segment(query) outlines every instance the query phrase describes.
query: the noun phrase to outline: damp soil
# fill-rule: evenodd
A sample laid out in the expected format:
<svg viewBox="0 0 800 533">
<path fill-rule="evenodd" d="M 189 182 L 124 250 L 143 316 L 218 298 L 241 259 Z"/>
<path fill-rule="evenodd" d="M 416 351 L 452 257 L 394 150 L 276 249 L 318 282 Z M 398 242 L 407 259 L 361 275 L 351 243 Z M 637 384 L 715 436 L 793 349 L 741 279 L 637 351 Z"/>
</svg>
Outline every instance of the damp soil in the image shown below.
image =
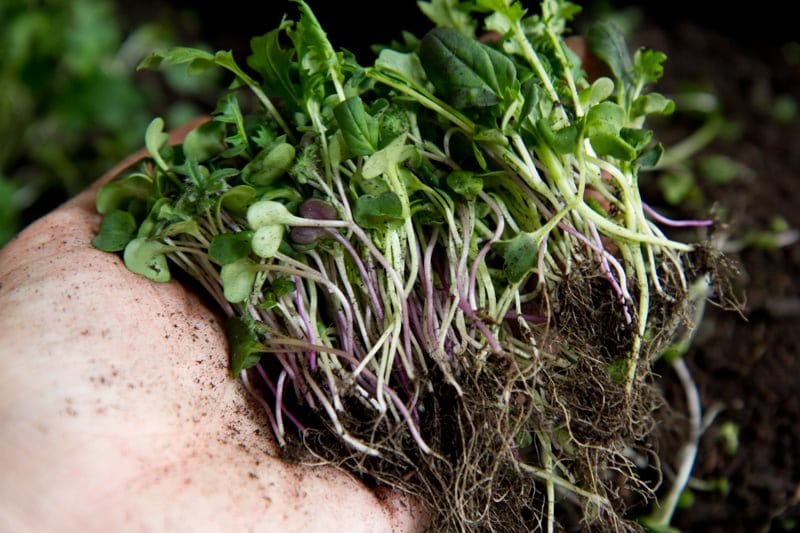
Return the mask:
<svg viewBox="0 0 800 533">
<path fill-rule="evenodd" d="M 800 243 L 780 248 L 749 247 L 731 255 L 741 271 L 734 281 L 746 304 L 741 314 L 710 306 L 686 360 L 698 388 L 704 408 L 722 410 L 702 440 L 692 478 L 718 485 L 716 490 L 692 490 L 693 504 L 678 510 L 672 525 L 686 532 L 789 531 L 800 527 L 800 397 L 797 393 L 800 379 Z M 774 217 L 781 216 L 791 228 L 800 228 L 800 116 L 778 118 L 775 111 L 781 100 L 800 102 L 800 45 L 782 37 L 758 36 L 748 39 L 692 23 L 684 22 L 667 27 L 647 23 L 635 37 L 642 45 L 665 51 L 669 57 L 661 89 L 665 92 L 679 91 L 691 85 L 713 89 L 721 100 L 725 116 L 739 133 L 713 142 L 703 154 L 725 154 L 749 169 L 743 176 L 721 185 L 700 179 L 698 183 L 705 201 L 717 204 L 728 214 L 725 230 L 734 241 L 769 228 Z M 661 432 L 660 455 L 669 475 L 683 433 L 679 419 Z M 674 374 L 666 367 L 656 367 L 668 401 L 677 413 L 684 412 L 683 392 Z M 662 128 L 660 136 L 677 138 L 698 125 L 686 120 Z M 722 434 L 725 427 L 738 427 L 738 449 L 732 450 Z M 676 209 L 687 215 L 699 214 L 691 204 Z"/>
</svg>

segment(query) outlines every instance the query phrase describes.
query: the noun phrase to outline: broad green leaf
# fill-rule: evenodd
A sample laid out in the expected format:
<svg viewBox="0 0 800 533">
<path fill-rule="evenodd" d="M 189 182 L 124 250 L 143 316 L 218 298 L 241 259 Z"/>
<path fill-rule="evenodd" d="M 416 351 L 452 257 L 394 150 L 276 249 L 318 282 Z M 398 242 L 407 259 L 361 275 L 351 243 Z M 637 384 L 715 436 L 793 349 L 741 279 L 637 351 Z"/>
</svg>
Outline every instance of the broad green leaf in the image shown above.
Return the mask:
<svg viewBox="0 0 800 533">
<path fill-rule="evenodd" d="M 356 200 L 354 212 L 354 217 L 357 224 L 363 228 L 376 229 L 385 229 L 386 224 L 400 222 L 403 220 L 403 213 L 402 204 L 399 197 L 394 193 L 389 190 L 377 196 L 367 195 L 362 195 Z"/>
<path fill-rule="evenodd" d="M 283 238 L 284 228 L 283 224 L 275 224 L 259 227 L 252 236 L 251 244 L 253 252 L 259 257 L 267 259 L 272 257 L 278 252 Z"/>
<path fill-rule="evenodd" d="M 223 265 L 220 271 L 220 281 L 223 287 L 223 292 L 226 300 L 232 303 L 241 303 L 247 300 L 251 296 L 258 271 L 258 265 L 249 259 L 242 258 L 238 260 Z"/>
<path fill-rule="evenodd" d="M 443 98 L 456 108 L 483 107 L 494 105 L 502 101 L 506 89 L 512 86 L 516 79 L 516 69 L 513 63 L 506 55 L 463 35 L 457 31 L 447 27 L 440 27 L 432 30 L 422 39 L 419 53 L 422 64 L 428 78 Z"/>
<path fill-rule="evenodd" d="M 634 117 L 648 115 L 652 114 L 669 115 L 674 111 L 675 107 L 674 101 L 665 97 L 659 93 L 649 93 L 638 97 L 633 101 L 632 113 Z"/>
<path fill-rule="evenodd" d="M 590 133 L 589 137 L 592 147 L 598 156 L 610 156 L 623 161 L 632 161 L 636 156 L 636 150 L 617 134 L 609 133 L 605 131 L 598 131 L 594 133 Z"/>
<path fill-rule="evenodd" d="M 379 149 L 379 126 L 377 120 L 367 112 L 360 97 L 354 96 L 342 102 L 335 107 L 333 112 L 351 154 L 355 156 L 364 156 L 371 155 Z"/>
<path fill-rule="evenodd" d="M 589 49 L 600 59 L 608 65 L 615 77 L 627 86 L 633 85 L 633 80 L 631 76 L 633 65 L 623 34 L 612 22 L 602 21 L 591 26 L 586 36 Z"/>
<path fill-rule="evenodd" d="M 417 4 L 421 12 L 429 18 L 436 26 L 447 27 L 454 29 L 467 36 L 473 37 L 475 34 L 477 23 L 470 15 L 470 3 L 457 0 L 432 0 L 427 2 L 418 0 Z"/>
<path fill-rule="evenodd" d="M 256 186 L 268 186 L 287 172 L 291 167 L 294 161 L 296 153 L 293 145 L 283 142 L 271 147 L 265 148 L 244 167 L 241 174 L 242 179 L 245 183 Z"/>
<path fill-rule="evenodd" d="M 221 195 L 218 202 L 217 210 L 223 208 L 227 211 L 236 216 L 245 216 L 248 207 L 257 196 L 257 192 L 254 188 L 247 185 L 237 185 Z"/>
<path fill-rule="evenodd" d="M 538 255 L 538 245 L 535 239 L 531 233 L 522 232 L 508 242 L 506 245 L 502 255 L 504 262 L 503 268 L 508 280 L 513 283 L 517 283 L 521 281 L 536 268 Z"/>
<path fill-rule="evenodd" d="M 590 87 L 580 92 L 580 100 L 583 107 L 589 107 L 601 102 L 613 94 L 614 88 L 614 83 L 610 78 L 604 77 L 600 77 L 593 82 Z"/>
<path fill-rule="evenodd" d="M 262 347 L 262 344 L 254 331 L 244 319 L 235 316 L 229 318 L 226 325 L 226 331 L 231 351 L 231 374 L 234 378 L 238 377 L 241 372 L 258 364 L 261 358 L 259 351 Z"/>
<path fill-rule="evenodd" d="M 236 233 L 224 233 L 216 235 L 212 240 L 208 250 L 208 254 L 210 259 L 221 265 L 226 265 L 247 257 L 251 251 L 251 241 L 254 233 L 250 229 Z"/>
<path fill-rule="evenodd" d="M 133 216 L 126 211 L 116 210 L 106 215 L 101 223 L 98 234 L 92 241 L 93 246 L 101 250 L 109 252 L 114 252 L 123 250 L 128 243 L 133 239 L 136 232 L 137 225 Z"/>
<path fill-rule="evenodd" d="M 165 254 L 171 249 L 169 246 L 157 241 L 150 240 L 144 237 L 140 237 L 132 240 L 127 244 L 124 250 L 123 256 L 126 267 L 132 272 L 143 276 L 153 281 L 160 282 L 166 282 L 170 280 L 170 272 Z"/>
<path fill-rule="evenodd" d="M 99 213 L 105 215 L 125 205 L 126 201 L 135 199 L 142 200 L 146 199 L 151 195 L 153 187 L 152 181 L 144 175 L 139 174 L 135 174 L 119 180 L 110 182 L 102 186 L 99 190 L 96 197 L 96 208 Z"/>
<path fill-rule="evenodd" d="M 450 173 L 447 178 L 447 184 L 455 192 L 469 200 L 473 199 L 483 190 L 483 180 L 470 171 L 462 170 L 457 170 Z"/>
</svg>

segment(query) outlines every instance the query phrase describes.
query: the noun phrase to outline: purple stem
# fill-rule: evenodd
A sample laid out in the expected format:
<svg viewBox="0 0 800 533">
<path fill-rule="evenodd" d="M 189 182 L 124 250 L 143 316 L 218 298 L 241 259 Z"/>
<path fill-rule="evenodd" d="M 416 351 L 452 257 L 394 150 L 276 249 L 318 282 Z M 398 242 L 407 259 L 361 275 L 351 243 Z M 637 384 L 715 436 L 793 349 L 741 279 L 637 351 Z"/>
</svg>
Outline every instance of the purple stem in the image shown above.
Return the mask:
<svg viewBox="0 0 800 533">
<path fill-rule="evenodd" d="M 301 281 L 297 276 L 293 276 L 293 280 L 295 285 L 295 290 L 293 294 L 296 307 L 306 330 L 306 336 L 310 343 L 314 344 L 316 341 L 311 324 L 300 293 Z M 317 353 L 313 351 L 310 351 L 308 357 L 310 370 L 315 371 L 317 367 Z"/>
<path fill-rule="evenodd" d="M 277 390 L 261 364 L 260 363 L 255 366 L 262 379 L 270 390 L 273 396 L 277 397 Z M 281 411 L 301 432 L 305 430 L 305 426 L 293 414 L 286 406 L 286 405 L 281 402 Z M 262 403 L 269 413 L 269 417 L 274 423 L 275 421 L 271 409 L 264 399 L 259 396 L 254 394 L 255 397 Z M 310 406 L 313 408 L 313 401 Z"/>
<path fill-rule="evenodd" d="M 643 207 L 646 214 L 657 222 L 672 227 L 705 227 L 713 225 L 714 221 L 711 219 L 687 220 L 678 220 L 672 219 L 660 214 L 648 205 L 643 203 Z"/>
<path fill-rule="evenodd" d="M 379 323 L 383 323 L 384 317 L 384 312 L 383 307 L 377 295 L 375 287 L 378 281 L 374 280 L 374 275 L 369 275 L 363 261 L 362 261 L 357 252 L 349 241 L 337 231 L 331 231 L 330 234 L 334 236 L 335 240 L 347 250 L 353 260 L 366 287 L 374 310 Z"/>
</svg>

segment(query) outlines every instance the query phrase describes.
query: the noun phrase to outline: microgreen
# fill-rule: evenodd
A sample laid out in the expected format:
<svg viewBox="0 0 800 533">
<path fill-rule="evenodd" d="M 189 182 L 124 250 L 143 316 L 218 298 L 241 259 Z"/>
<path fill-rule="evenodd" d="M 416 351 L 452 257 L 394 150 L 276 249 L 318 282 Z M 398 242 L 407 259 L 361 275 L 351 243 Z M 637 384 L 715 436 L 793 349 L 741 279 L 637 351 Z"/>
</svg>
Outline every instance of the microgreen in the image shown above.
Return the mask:
<svg viewBox="0 0 800 533">
<path fill-rule="evenodd" d="M 583 425 L 586 389 L 613 396 L 631 417 L 652 359 L 672 333 L 666 329 L 690 285 L 690 244 L 669 239 L 658 227 L 663 218 L 643 204 L 638 187 L 639 167 L 655 165 L 663 150 L 643 124 L 645 116 L 671 112 L 671 101 L 645 88 L 660 77 L 664 55 L 642 49 L 631 56 L 619 33 L 609 26 L 596 26 L 589 40 L 614 77 L 589 80 L 563 39 L 577 6 L 561 0 L 546 0 L 537 16 L 512 0 L 436 0 L 419 5 L 437 26 L 421 38 L 407 38 L 401 49 L 383 49 L 371 67 L 333 46 L 307 4 L 298 1 L 299 19 L 285 18 L 277 29 L 252 40 L 247 73 L 230 54 L 180 48 L 153 54 L 142 65 L 185 64 L 192 73 L 221 66 L 239 80 L 221 96 L 212 121 L 189 133 L 181 147 L 166 147 L 162 121 L 155 119 L 144 136 L 152 160 L 134 173 L 105 186 L 98 195 L 98 210 L 106 216 L 95 244 L 104 250 L 122 250 L 128 268 L 157 282 L 170 279 L 168 260 L 198 279 L 229 317 L 233 372 L 264 396 L 273 433 L 284 446 L 297 434 L 323 436 L 305 441 L 319 455 L 346 449 L 344 463 L 381 479 L 400 484 L 406 468 L 414 472 L 406 489 L 443 493 L 439 522 L 455 529 L 500 489 L 471 493 L 462 475 L 482 476 L 505 461 L 527 488 L 501 504 L 518 516 L 541 511 L 526 498 L 543 484 L 549 527 L 555 523 L 556 485 L 586 502 L 588 519 L 621 520 L 608 497 L 603 468 L 626 461 L 622 451 L 636 432 L 632 421 L 622 423 L 599 443 Z M 565 374 L 585 375 L 587 389 L 562 387 Z M 496 42 L 482 43 L 474 37 L 479 28 L 498 32 Z M 491 511 L 482 520 L 497 527 L 502 513 Z M 604 460 L 588 461 L 601 448 Z"/>
</svg>

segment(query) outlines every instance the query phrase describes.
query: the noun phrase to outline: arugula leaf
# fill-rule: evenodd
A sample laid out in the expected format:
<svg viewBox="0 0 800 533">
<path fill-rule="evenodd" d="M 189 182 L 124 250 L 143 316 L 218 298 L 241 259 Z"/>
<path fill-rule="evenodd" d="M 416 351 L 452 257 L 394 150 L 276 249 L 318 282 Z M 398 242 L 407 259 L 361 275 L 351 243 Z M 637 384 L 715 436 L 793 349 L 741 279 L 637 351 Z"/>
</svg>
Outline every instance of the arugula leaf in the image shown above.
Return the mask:
<svg viewBox="0 0 800 533">
<path fill-rule="evenodd" d="M 445 99 L 457 109 L 492 106 L 502 101 L 507 88 L 512 86 L 516 80 L 516 69 L 513 62 L 505 55 L 450 28 L 441 27 L 433 29 L 422 39 L 419 53 L 422 64 L 428 78 Z"/>
<path fill-rule="evenodd" d="M 360 97 L 354 96 L 338 104 L 333 110 L 334 115 L 351 154 L 355 156 L 364 156 L 371 155 L 379 149 L 379 122 L 367 112 Z"/>
<path fill-rule="evenodd" d="M 667 57 L 664 53 L 657 51 L 640 49 L 635 52 L 633 59 L 633 73 L 638 83 L 645 84 L 656 83 L 663 75 L 663 64 Z"/>
<path fill-rule="evenodd" d="M 247 64 L 263 77 L 266 94 L 283 99 L 294 110 L 300 109 L 303 103 L 296 84 L 292 79 L 292 73 L 297 71 L 293 50 L 282 48 L 279 42 L 280 35 L 291 26 L 290 22 L 284 20 L 278 28 L 260 37 L 253 38 L 250 43 L 252 53 L 247 59 Z"/>
</svg>

